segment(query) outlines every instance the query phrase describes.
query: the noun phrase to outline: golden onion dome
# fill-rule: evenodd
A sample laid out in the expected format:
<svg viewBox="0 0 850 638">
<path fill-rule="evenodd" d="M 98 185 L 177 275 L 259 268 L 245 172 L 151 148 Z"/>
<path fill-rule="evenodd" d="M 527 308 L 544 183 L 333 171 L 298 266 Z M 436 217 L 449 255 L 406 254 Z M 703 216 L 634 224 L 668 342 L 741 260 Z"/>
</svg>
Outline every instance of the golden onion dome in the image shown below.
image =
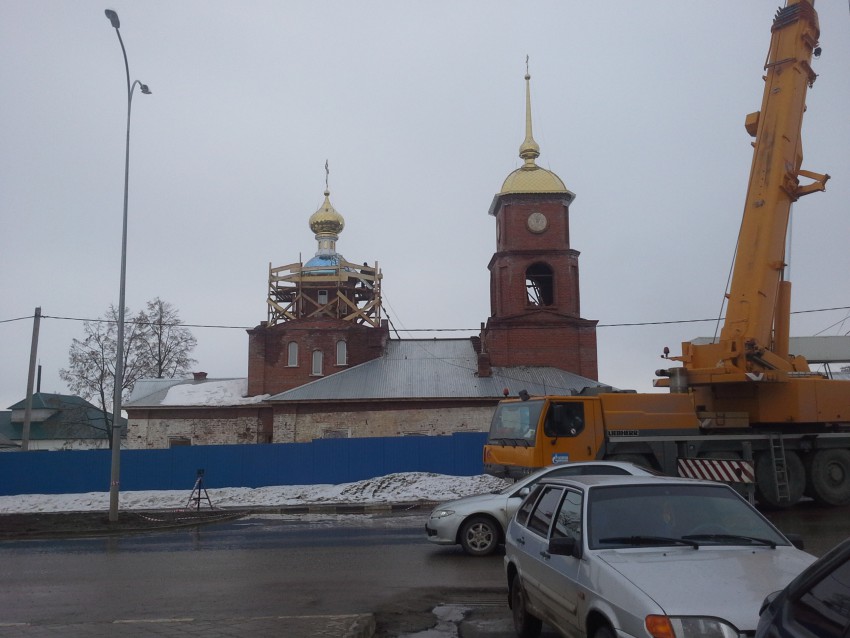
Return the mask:
<svg viewBox="0 0 850 638">
<path fill-rule="evenodd" d="M 562 180 L 554 173 L 531 162 L 531 166 L 527 164 L 509 174 L 503 183 L 500 194 L 525 193 L 565 193 L 569 192 Z"/>
<path fill-rule="evenodd" d="M 500 195 L 518 193 L 568 193 L 573 199 L 574 195 L 566 187 L 563 181 L 553 172 L 538 166 L 535 161 L 540 154 L 539 146 L 533 138 L 532 129 L 530 87 L 530 76 L 527 72 L 525 76 L 526 84 L 526 133 L 525 138 L 519 149 L 519 155 L 524 161 L 524 165 L 510 173 L 503 183 Z"/>
<path fill-rule="evenodd" d="M 334 209 L 329 200 L 329 190 L 325 190 L 324 193 L 325 198 L 323 203 L 320 207 L 309 219 L 309 226 L 316 235 L 339 235 L 344 228 L 345 222 L 343 216 Z"/>
</svg>

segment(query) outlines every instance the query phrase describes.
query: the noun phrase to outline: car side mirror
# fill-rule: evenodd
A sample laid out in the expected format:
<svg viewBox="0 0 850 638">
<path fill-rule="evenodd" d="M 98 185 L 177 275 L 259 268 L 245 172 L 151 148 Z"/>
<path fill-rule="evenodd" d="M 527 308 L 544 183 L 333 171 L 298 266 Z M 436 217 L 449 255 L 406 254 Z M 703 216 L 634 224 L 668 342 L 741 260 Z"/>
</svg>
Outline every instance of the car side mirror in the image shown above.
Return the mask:
<svg viewBox="0 0 850 638">
<path fill-rule="evenodd" d="M 781 590 L 770 593 L 767 595 L 762 603 L 759 612 L 760 617 L 774 600 L 781 594 Z"/>
<path fill-rule="evenodd" d="M 804 542 L 802 536 L 798 534 L 785 534 L 786 538 L 791 542 L 794 547 L 801 550 L 805 550 Z"/>
<path fill-rule="evenodd" d="M 581 558 L 581 545 L 575 538 L 567 537 L 562 537 L 558 538 L 554 538 L 549 540 L 548 552 L 553 555 L 558 555 L 571 556 L 575 558 Z"/>
</svg>

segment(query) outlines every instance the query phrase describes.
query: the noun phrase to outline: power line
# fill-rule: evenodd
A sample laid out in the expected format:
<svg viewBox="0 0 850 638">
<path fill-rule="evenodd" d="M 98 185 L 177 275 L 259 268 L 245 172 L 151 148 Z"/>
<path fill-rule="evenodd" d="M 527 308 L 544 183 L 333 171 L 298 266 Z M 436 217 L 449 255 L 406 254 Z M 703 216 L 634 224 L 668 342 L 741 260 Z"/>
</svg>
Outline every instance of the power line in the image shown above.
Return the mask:
<svg viewBox="0 0 850 638">
<path fill-rule="evenodd" d="M 637 322 L 603 323 L 597 324 L 597 328 L 632 327 L 663 325 L 669 325 L 708 322 L 714 322 L 719 320 L 715 317 L 711 318 Z M 165 323 L 128 321 L 127 323 L 143 324 L 148 325 L 179 326 L 189 328 L 227 329 L 250 330 L 258 326 L 248 326 L 213 324 Z M 480 332 L 481 327 L 469 328 L 464 327 L 454 328 L 403 328 L 399 331 L 408 333 L 447 332 Z M 42 315 L 41 319 L 52 319 L 64 321 L 69 321 L 99 323 L 116 323 L 116 320 L 99 318 L 95 319 L 77 317 Z M 793 315 L 808 314 L 841 310 L 846 311 L 850 310 L 850 306 L 835 307 L 803 310 L 790 312 Z M 34 315 L 7 319 L 0 319 L 1 324 L 33 319 Z M 560 329 L 562 326 L 539 326 L 540 329 Z"/>
</svg>

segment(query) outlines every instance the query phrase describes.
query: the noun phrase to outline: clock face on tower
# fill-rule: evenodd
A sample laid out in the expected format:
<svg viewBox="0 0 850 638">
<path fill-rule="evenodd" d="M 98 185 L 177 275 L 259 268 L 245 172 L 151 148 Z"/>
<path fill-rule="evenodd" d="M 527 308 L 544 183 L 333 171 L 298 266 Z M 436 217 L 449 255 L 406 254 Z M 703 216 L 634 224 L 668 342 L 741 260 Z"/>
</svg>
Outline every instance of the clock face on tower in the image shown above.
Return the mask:
<svg viewBox="0 0 850 638">
<path fill-rule="evenodd" d="M 530 231 L 534 233 L 541 233 L 545 231 L 548 225 L 548 221 L 545 215 L 539 211 L 535 211 L 530 214 L 527 220 L 527 226 Z"/>
</svg>

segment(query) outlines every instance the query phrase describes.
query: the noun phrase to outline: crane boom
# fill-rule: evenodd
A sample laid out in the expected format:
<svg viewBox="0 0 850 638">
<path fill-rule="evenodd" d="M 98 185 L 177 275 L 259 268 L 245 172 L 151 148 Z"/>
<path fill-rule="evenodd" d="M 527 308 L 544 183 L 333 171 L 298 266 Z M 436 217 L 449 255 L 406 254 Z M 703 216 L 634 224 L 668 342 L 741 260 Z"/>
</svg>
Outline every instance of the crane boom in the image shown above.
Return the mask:
<svg viewBox="0 0 850 638">
<path fill-rule="evenodd" d="M 763 97 L 760 111 L 747 116 L 745 128 L 755 138 L 753 158 L 728 299 L 726 318 L 717 344 L 684 343 L 682 358 L 690 386 L 718 382 L 718 366 L 728 373 L 727 381 L 740 381 L 742 374 L 773 370 L 807 372 L 809 367 L 803 358 L 790 356 L 787 351 L 790 316 L 790 282 L 784 281 L 785 247 L 791 204 L 803 195 L 824 190 L 828 176 L 801 170 L 803 156 L 801 131 L 807 91 L 817 78 L 810 63 L 817 50 L 819 29 L 817 13 L 809 0 L 789 0 L 787 6 L 777 11 L 771 30 L 772 35 L 765 68 Z M 800 176 L 814 181 L 801 185 Z"/>
</svg>

